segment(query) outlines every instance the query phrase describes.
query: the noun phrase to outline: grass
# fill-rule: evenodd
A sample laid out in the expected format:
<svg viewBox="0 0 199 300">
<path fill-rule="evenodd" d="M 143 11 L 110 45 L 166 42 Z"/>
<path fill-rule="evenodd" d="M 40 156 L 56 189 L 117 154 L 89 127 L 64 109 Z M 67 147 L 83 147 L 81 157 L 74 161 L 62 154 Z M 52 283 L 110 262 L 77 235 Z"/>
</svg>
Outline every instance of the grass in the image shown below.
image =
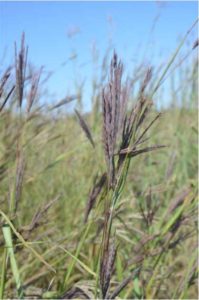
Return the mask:
<svg viewBox="0 0 199 300">
<path fill-rule="evenodd" d="M 42 75 L 42 69 L 30 77 L 27 71 L 27 52 L 23 35 L 20 50 L 15 52 L 15 71 L 9 67 L 2 76 L 0 87 L 1 106 L 0 111 L 0 179 L 1 183 L 0 210 L 0 222 L 2 230 L 0 236 L 0 297 L 7 298 L 70 299 L 74 298 L 169 299 L 197 299 L 197 173 L 198 169 L 197 160 L 197 88 L 198 75 L 195 68 L 197 61 L 194 56 L 187 75 L 189 80 L 185 80 L 177 96 L 184 100 L 176 106 L 175 91 L 171 91 L 174 98 L 171 107 L 158 112 L 152 102 L 152 98 L 167 74 L 190 31 L 189 30 L 160 75 L 155 79 L 151 69 L 146 69 L 139 79 L 140 88 L 136 96 L 132 96 L 131 91 L 134 78 L 125 81 L 123 77 L 123 66 L 114 52 L 107 80 L 100 83 L 100 89 L 93 92 L 93 109 L 87 115 L 76 109 L 74 114 L 59 114 L 54 111 L 77 98 L 73 96 L 47 107 L 41 107 L 39 100 L 39 82 Z M 78 102 L 82 98 L 78 95 Z"/>
</svg>

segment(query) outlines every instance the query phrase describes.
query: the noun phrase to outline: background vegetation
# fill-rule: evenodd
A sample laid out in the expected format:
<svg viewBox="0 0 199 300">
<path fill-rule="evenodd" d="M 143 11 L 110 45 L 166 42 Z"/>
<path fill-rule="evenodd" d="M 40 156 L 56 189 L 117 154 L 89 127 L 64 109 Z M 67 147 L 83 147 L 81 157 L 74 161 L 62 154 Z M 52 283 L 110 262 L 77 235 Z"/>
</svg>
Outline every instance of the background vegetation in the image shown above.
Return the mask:
<svg viewBox="0 0 199 300">
<path fill-rule="evenodd" d="M 20 48 L 16 50 L 15 66 L 11 66 L 1 74 L 0 93 L 1 104 L 0 111 L 0 223 L 1 227 L 0 240 L 0 298 L 94 298 L 173 299 L 197 299 L 197 151 L 198 140 L 197 107 L 198 63 L 196 52 L 197 42 L 190 49 L 189 64 L 173 62 L 183 43 L 164 67 L 150 71 L 148 67 L 142 65 L 137 68 L 134 75 L 127 78 L 130 89 L 128 96 L 127 115 L 136 104 L 139 109 L 133 111 L 137 121 L 133 122 L 132 136 L 137 136 L 138 119 L 143 117 L 144 121 L 140 123 L 139 134 L 145 130 L 152 120 L 157 116 L 157 120 L 145 134 L 146 139 L 143 153 L 139 155 L 131 150 L 132 138 L 125 156 L 122 172 L 116 172 L 116 184 L 111 178 L 111 164 L 106 155 L 106 138 L 102 133 L 107 130 L 102 105 L 102 90 L 111 79 L 110 61 L 106 56 L 101 64 L 101 75 L 93 80 L 92 109 L 87 113 L 83 113 L 81 100 L 82 90 L 78 88 L 75 96 L 66 98 L 57 103 L 45 103 L 41 102 L 42 92 L 41 86 L 42 70 L 36 71 L 28 64 L 25 41 L 23 35 Z M 155 94 L 156 90 L 168 75 L 171 81 L 170 95 L 172 99 L 170 106 L 158 111 L 156 105 L 150 106 L 154 95 L 161 100 L 161 92 Z M 76 113 L 65 113 L 63 109 L 71 100 L 76 106 Z M 166 147 L 149 152 L 147 146 L 166 145 Z M 118 72 L 119 64 L 119 60 L 111 67 Z M 112 140 L 113 149 L 121 149 L 117 139 L 114 147 Z M 175 87 L 174 82 L 177 75 L 179 86 Z M 140 108 L 141 100 L 147 108 L 142 116 L 145 106 Z M 112 158 L 116 164 L 115 155 L 123 156 L 114 152 Z M 123 78 L 122 86 L 126 87 L 127 83 Z M 115 193 L 117 202 L 112 202 Z M 175 66 L 175 73 L 170 73 Z"/>
</svg>

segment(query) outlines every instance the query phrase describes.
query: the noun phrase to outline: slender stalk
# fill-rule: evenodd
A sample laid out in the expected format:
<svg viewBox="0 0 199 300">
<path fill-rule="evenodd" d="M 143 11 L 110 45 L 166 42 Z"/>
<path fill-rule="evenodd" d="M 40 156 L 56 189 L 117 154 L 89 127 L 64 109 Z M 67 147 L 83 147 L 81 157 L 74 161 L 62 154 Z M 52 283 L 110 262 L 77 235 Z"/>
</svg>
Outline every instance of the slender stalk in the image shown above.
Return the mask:
<svg viewBox="0 0 199 300">
<path fill-rule="evenodd" d="M 4 297 L 5 282 L 6 280 L 6 270 L 7 262 L 8 254 L 6 246 L 4 249 L 3 259 L 2 266 L 1 279 L 0 294 L 0 299 L 3 299 Z"/>
<path fill-rule="evenodd" d="M 5 224 L 2 229 L 5 242 L 5 247 L 6 245 L 7 250 L 10 260 L 12 272 L 16 283 L 17 292 L 19 300 L 24 298 L 24 293 L 20 278 L 20 276 L 18 268 L 17 263 L 14 252 L 12 237 L 11 230 L 9 225 Z"/>
</svg>

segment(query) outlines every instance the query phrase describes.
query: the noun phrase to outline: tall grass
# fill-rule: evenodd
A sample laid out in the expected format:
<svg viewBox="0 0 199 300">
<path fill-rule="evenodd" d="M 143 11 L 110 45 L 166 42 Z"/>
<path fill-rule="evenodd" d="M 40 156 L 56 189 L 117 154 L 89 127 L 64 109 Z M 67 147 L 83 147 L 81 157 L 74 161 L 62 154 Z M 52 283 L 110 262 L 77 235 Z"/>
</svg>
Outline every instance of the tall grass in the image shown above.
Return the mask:
<svg viewBox="0 0 199 300">
<path fill-rule="evenodd" d="M 86 299 L 96 298 L 105 299 L 125 298 L 138 299 L 190 299 L 197 298 L 197 107 L 197 87 L 198 75 L 196 69 L 197 61 L 193 55 L 193 63 L 190 67 L 190 77 L 179 93 L 183 99 L 187 84 L 186 103 L 191 102 L 190 108 L 182 104 L 158 113 L 153 101 L 153 96 L 167 75 L 189 32 L 174 53 L 159 77 L 154 76 L 151 68 L 142 69 L 140 76 L 124 79 L 123 74 L 123 65 L 115 52 L 108 68 L 108 79 L 105 75 L 101 80 L 100 89 L 93 91 L 93 110 L 86 115 L 79 109 L 75 109 L 75 114 L 61 115 L 54 113 L 60 107 L 81 98 L 80 92 L 49 106 L 43 106 L 39 101 L 40 81 L 42 69 L 35 72 L 29 72 L 25 36 L 22 36 L 20 51 L 15 45 L 15 68 L 10 67 L 1 75 L 0 90 L 0 164 L 1 198 L 0 219 L 2 231 L 0 237 L 0 298 L 56 298 L 69 299 L 75 298 Z M 131 92 L 139 79 L 139 89 L 136 96 Z M 197 49 L 194 43 L 193 52 Z"/>
</svg>

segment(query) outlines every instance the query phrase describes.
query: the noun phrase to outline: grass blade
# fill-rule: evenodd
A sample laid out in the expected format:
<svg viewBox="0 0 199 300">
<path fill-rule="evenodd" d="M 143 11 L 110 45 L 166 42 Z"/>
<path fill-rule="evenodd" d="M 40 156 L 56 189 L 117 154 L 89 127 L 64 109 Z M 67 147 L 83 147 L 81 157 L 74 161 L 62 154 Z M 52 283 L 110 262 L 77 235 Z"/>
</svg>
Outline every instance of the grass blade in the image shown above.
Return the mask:
<svg viewBox="0 0 199 300">
<path fill-rule="evenodd" d="M 3 225 L 2 232 L 3 230 L 3 234 L 5 241 L 5 245 L 7 249 L 8 254 L 10 259 L 11 267 L 12 271 L 16 284 L 17 291 L 19 299 L 23 299 L 24 294 L 20 278 L 19 271 L 16 260 L 14 252 L 13 245 L 12 236 L 10 226 L 6 224 L 7 225 Z"/>
</svg>

